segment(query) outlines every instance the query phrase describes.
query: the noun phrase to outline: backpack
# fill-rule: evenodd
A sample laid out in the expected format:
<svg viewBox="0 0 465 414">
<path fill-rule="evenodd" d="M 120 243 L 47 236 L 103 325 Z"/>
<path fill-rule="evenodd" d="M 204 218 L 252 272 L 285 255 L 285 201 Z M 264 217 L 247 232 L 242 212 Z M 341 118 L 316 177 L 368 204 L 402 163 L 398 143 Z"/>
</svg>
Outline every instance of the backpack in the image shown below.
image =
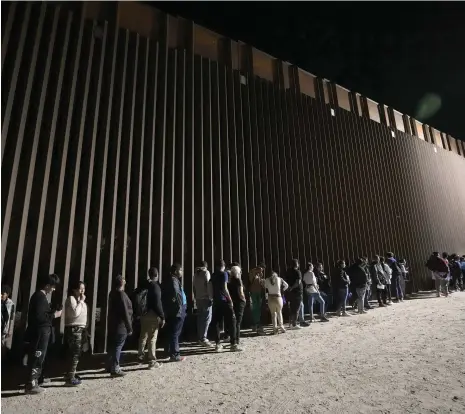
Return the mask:
<svg viewBox="0 0 465 414">
<path fill-rule="evenodd" d="M 139 318 L 142 316 L 146 315 L 148 312 L 148 306 L 147 301 L 148 289 L 144 288 L 146 289 L 136 289 L 133 294 L 133 297 L 131 298 L 133 309 L 133 314 L 135 318 Z"/>
</svg>

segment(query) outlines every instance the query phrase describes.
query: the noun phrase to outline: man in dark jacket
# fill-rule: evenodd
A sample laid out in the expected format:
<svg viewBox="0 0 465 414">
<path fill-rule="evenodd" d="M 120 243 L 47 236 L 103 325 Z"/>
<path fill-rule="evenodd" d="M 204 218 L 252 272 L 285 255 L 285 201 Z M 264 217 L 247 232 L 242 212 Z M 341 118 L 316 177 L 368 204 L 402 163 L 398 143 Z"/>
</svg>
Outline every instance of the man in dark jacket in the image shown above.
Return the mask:
<svg viewBox="0 0 465 414">
<path fill-rule="evenodd" d="M 338 303 L 337 312 L 338 316 L 350 316 L 346 311 L 346 307 L 348 295 L 348 288 L 350 283 L 350 279 L 345 270 L 346 266 L 344 259 L 337 262 L 336 267 L 332 274 L 332 285 L 336 294 L 338 298 Z"/>
<path fill-rule="evenodd" d="M 449 266 L 451 279 L 450 283 L 451 289 L 458 291 L 463 289 L 462 280 L 462 273 L 461 266 L 458 255 L 457 254 L 453 254 L 450 261 L 449 262 Z"/>
<path fill-rule="evenodd" d="M 290 321 L 293 329 L 300 329 L 300 327 L 297 323 L 299 317 L 300 309 L 302 305 L 303 295 L 303 285 L 302 276 L 300 270 L 300 265 L 298 259 L 293 259 L 291 263 L 291 267 L 287 270 L 286 280 L 289 286 L 288 291 L 288 296 L 290 303 Z"/>
<path fill-rule="evenodd" d="M 386 287 L 387 283 L 383 267 L 380 260 L 380 256 L 376 255 L 373 260 L 370 266 L 370 273 L 373 285 L 376 287 L 377 297 L 379 307 L 383 307 L 387 306 L 387 296 Z"/>
<path fill-rule="evenodd" d="M 447 291 L 447 278 L 449 271 L 448 263 L 444 259 L 440 257 L 439 252 L 433 252 L 426 264 L 426 266 L 432 273 L 433 280 L 435 281 L 435 285 L 437 297 L 440 297 L 441 293 L 442 289 L 446 295 Z"/>
<path fill-rule="evenodd" d="M 132 303 L 125 291 L 126 279 L 121 275 L 117 275 L 113 282 L 113 288 L 109 295 L 108 316 L 108 353 L 109 357 L 107 370 L 114 377 L 121 377 L 125 375 L 120 366 L 120 359 L 123 348 L 127 338 L 133 334 L 132 323 L 133 312 Z"/>
<path fill-rule="evenodd" d="M 28 357 L 28 377 L 25 390 L 27 394 L 39 394 L 45 390 L 39 386 L 40 379 L 42 375 L 42 370 L 48 347 L 52 330 L 52 320 L 61 316 L 62 311 L 52 311 L 46 295 L 53 293 L 60 280 L 56 274 L 41 276 L 38 282 L 38 289 L 32 296 L 29 303 L 28 314 L 28 325 L 26 333 L 26 338 L 30 345 Z"/>
<path fill-rule="evenodd" d="M 357 296 L 358 314 L 367 313 L 364 309 L 364 302 L 367 289 L 367 277 L 365 269 L 365 262 L 363 258 L 358 258 L 354 264 L 348 269 L 348 273 L 350 277 L 351 282 L 354 287 L 356 291 Z"/>
<path fill-rule="evenodd" d="M 148 341 L 148 363 L 149 369 L 161 366 L 156 360 L 156 343 L 159 329 L 163 328 L 165 322 L 165 318 L 163 310 L 161 295 L 161 289 L 158 282 L 159 275 L 157 268 L 153 267 L 148 270 L 148 279 L 144 281 L 140 288 L 140 292 L 145 291 L 146 297 L 146 309 L 140 317 L 141 331 L 139 341 L 139 348 L 138 356 L 139 360 L 143 361 L 145 357 L 145 347 Z"/>
<path fill-rule="evenodd" d="M 403 302 L 403 293 L 401 285 L 401 280 L 402 274 L 401 269 L 397 261 L 392 252 L 388 252 L 386 255 L 386 262 L 392 271 L 392 283 L 394 287 L 396 294 L 397 302 Z"/>
<path fill-rule="evenodd" d="M 170 272 L 170 276 L 165 278 L 162 286 L 163 304 L 167 324 L 169 331 L 169 337 L 168 354 L 169 352 L 171 362 L 181 362 L 185 360 L 185 357 L 181 357 L 180 354 L 179 339 L 183 328 L 187 307 L 187 299 L 181 283 L 183 272 L 182 266 L 176 263 L 171 266 Z"/>
</svg>

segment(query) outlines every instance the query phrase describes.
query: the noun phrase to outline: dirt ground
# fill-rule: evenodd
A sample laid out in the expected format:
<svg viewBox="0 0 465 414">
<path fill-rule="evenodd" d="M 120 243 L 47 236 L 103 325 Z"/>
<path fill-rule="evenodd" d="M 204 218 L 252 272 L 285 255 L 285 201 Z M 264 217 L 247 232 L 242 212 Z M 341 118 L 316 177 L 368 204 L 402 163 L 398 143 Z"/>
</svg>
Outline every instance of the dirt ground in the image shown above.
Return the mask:
<svg viewBox="0 0 465 414">
<path fill-rule="evenodd" d="M 438 299 L 428 295 L 420 295 L 416 299 L 348 318 L 332 318 L 330 323 L 316 323 L 307 328 L 277 336 L 249 337 L 243 339 L 245 351 L 241 353 L 224 352 L 220 354 L 206 352 L 193 344 L 183 349 L 188 357 L 184 363 L 165 363 L 161 368 L 149 371 L 140 365 L 131 365 L 126 368 L 128 375 L 121 379 L 111 379 L 102 372 L 86 371 L 82 376 L 85 380 L 80 388 L 65 388 L 60 380 L 52 382 L 46 393 L 39 396 L 25 396 L 16 391 L 2 391 L 2 412 L 6 414 L 31 413 L 177 413 L 377 413 L 465 413 L 465 293 L 454 293 L 451 297 Z"/>
</svg>

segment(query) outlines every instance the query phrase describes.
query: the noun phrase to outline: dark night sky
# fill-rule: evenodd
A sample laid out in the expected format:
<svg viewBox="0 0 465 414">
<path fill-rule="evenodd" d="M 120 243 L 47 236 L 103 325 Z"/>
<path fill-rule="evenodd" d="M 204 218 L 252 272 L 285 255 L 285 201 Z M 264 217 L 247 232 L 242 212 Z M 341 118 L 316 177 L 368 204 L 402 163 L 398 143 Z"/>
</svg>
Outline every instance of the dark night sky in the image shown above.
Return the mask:
<svg viewBox="0 0 465 414">
<path fill-rule="evenodd" d="M 425 122 L 432 126 L 457 138 L 465 140 L 465 2 L 323 2 L 151 2 L 153 6 L 170 14 L 184 17 L 227 37 L 247 43 L 282 60 L 291 62 L 314 74 L 331 80 L 341 85 Z M 420 119 L 416 110 L 423 97 L 428 94 L 436 94 L 442 99 L 442 106 L 436 114 L 427 119 Z"/>
</svg>

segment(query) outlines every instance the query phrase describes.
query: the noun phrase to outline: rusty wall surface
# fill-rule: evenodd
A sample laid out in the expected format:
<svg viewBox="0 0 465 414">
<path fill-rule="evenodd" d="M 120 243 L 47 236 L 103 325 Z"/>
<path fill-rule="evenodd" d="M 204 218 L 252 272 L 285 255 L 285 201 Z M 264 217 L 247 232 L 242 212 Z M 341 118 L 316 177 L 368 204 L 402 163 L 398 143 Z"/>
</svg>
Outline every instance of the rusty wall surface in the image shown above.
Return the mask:
<svg viewBox="0 0 465 414">
<path fill-rule="evenodd" d="M 190 299 L 194 263 L 205 258 L 210 264 L 215 260 L 239 261 L 246 270 L 262 260 L 281 273 L 291 258 L 324 262 L 328 269 L 339 259 L 392 251 L 409 261 L 416 290 L 429 282 L 423 263 L 432 250 L 465 253 L 465 193 L 456 186 L 465 175 L 465 157 L 387 126 L 385 115 L 379 123 L 338 106 L 336 88 L 325 87 L 322 80 L 315 77 L 315 98 L 300 92 L 298 69 L 290 66 L 291 87 L 254 76 L 251 63 L 242 72 L 194 53 L 193 25 L 183 34 L 186 48 L 168 49 L 169 18 L 153 39 L 116 27 L 115 22 L 84 20 L 82 12 L 44 3 L 3 3 L 2 15 L 2 283 L 10 284 L 23 320 L 39 274 L 55 271 L 64 283 L 54 300 L 64 303 L 69 283 L 80 280 L 87 282 L 95 351 L 104 351 L 107 301 L 112 276 L 124 273 L 132 290 L 150 265 L 159 267 L 164 278 L 167 266 L 176 261 L 184 264 L 184 285 Z M 348 91 L 350 104 L 358 107 L 356 95 Z"/>
</svg>

